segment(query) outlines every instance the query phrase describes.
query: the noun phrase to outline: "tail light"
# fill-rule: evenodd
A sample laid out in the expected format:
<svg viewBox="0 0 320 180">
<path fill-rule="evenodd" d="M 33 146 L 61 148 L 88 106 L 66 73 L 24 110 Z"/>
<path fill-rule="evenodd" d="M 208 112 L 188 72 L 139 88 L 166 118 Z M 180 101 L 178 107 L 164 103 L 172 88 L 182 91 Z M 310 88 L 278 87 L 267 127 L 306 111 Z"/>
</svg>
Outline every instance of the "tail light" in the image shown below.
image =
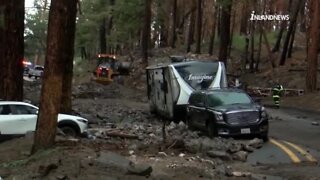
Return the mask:
<svg viewBox="0 0 320 180">
<path fill-rule="evenodd" d="M 100 75 L 102 71 L 102 68 L 100 66 L 99 69 L 98 67 L 96 71 L 97 75 Z"/>
</svg>

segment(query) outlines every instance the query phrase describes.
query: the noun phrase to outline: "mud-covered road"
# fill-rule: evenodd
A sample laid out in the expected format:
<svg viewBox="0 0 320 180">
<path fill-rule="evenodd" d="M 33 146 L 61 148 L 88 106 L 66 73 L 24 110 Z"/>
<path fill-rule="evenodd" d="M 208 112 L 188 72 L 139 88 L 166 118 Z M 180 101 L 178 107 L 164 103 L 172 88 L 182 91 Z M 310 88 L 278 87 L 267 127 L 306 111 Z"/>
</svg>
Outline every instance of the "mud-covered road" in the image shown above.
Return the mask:
<svg viewBox="0 0 320 180">
<path fill-rule="evenodd" d="M 167 123 L 163 130 L 163 119 L 149 113 L 148 105 L 145 91 L 132 88 L 114 83 L 108 86 L 101 85 L 94 83 L 85 83 L 74 87 L 73 94 L 73 112 L 90 120 L 90 136 L 86 138 L 72 139 L 65 137 L 57 136 L 57 146 L 43 153 L 30 156 L 29 152 L 32 144 L 32 134 L 26 137 L 0 143 L 0 177 L 7 179 L 118 179 L 251 179 L 313 179 L 320 178 L 320 169 L 318 163 L 320 157 L 319 152 L 320 128 L 317 124 L 319 115 L 313 113 L 291 109 L 268 109 L 270 117 L 270 142 L 264 143 L 258 139 L 232 139 L 218 138 L 210 139 L 206 137 L 205 133 L 188 130 L 184 124 Z M 39 103 L 40 82 L 25 82 L 25 99 L 35 104 Z"/>
</svg>

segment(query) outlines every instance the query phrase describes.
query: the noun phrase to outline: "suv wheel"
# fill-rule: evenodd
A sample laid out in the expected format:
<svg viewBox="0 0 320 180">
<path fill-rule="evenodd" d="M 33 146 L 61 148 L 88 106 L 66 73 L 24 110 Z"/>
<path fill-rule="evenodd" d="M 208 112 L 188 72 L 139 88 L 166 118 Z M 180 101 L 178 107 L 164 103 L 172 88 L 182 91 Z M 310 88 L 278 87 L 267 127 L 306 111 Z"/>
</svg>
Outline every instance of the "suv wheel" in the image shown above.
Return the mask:
<svg viewBox="0 0 320 180">
<path fill-rule="evenodd" d="M 69 136 L 73 136 L 73 137 L 77 136 L 77 132 L 76 129 L 70 126 L 64 126 L 59 128 L 63 131 L 63 133 Z"/>
<path fill-rule="evenodd" d="M 212 138 L 216 136 L 217 136 L 217 132 L 213 122 L 212 120 L 209 120 L 207 124 L 207 132 L 209 137 Z"/>
<path fill-rule="evenodd" d="M 186 120 L 186 124 L 189 130 L 195 130 L 195 129 L 193 125 L 191 119 L 190 121 L 190 117 L 187 117 Z"/>
<path fill-rule="evenodd" d="M 261 135 L 261 140 L 262 138 L 263 142 L 268 142 L 269 140 L 269 139 L 268 135 Z"/>
</svg>

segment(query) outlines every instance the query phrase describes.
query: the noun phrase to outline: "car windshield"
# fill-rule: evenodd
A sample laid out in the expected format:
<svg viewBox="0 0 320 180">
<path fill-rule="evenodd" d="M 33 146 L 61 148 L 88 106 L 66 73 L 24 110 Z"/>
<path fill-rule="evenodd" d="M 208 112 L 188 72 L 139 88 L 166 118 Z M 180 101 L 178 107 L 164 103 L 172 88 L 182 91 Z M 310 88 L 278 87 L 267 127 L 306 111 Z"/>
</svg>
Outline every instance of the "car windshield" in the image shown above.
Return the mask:
<svg viewBox="0 0 320 180">
<path fill-rule="evenodd" d="M 221 106 L 225 105 L 240 104 L 245 104 L 252 103 L 252 102 L 248 95 L 242 92 L 214 92 L 208 95 L 208 106 L 211 107 Z"/>
</svg>

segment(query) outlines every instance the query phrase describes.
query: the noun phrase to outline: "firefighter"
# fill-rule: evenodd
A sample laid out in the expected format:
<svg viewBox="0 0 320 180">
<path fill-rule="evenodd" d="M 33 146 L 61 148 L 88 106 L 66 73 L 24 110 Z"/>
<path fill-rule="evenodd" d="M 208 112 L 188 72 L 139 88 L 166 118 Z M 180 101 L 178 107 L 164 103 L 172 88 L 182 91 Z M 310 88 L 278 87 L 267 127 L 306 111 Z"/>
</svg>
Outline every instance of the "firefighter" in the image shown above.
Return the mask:
<svg viewBox="0 0 320 180">
<path fill-rule="evenodd" d="M 279 108 L 280 104 L 280 99 L 282 95 L 284 89 L 282 85 L 278 84 L 272 88 L 272 96 L 274 103 L 277 108 Z"/>
</svg>

